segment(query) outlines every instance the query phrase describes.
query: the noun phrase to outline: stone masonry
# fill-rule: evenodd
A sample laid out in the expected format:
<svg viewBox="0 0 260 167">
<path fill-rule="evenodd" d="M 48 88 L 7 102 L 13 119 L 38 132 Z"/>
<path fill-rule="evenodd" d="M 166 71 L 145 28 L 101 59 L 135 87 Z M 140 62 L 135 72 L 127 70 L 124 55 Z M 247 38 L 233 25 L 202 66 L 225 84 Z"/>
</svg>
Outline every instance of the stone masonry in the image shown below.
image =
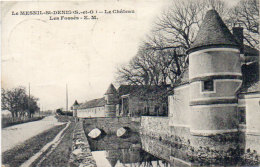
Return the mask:
<svg viewBox="0 0 260 167">
<path fill-rule="evenodd" d="M 86 167 L 96 167 L 96 163 L 92 155 L 88 141 L 83 129 L 83 125 L 82 121 L 78 122 L 77 121 L 73 134 L 73 141 L 72 152 L 70 157 L 69 166 Z"/>
</svg>

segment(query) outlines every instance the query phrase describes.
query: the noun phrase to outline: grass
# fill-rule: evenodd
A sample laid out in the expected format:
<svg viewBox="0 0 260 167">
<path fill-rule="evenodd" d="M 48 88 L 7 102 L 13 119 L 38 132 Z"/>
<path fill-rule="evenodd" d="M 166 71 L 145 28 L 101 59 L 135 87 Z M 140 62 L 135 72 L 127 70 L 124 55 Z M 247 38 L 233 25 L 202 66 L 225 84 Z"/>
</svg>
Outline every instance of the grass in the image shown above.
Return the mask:
<svg viewBox="0 0 260 167">
<path fill-rule="evenodd" d="M 40 120 L 44 118 L 44 116 L 39 116 L 41 117 L 36 117 L 28 118 L 24 117 L 26 118 L 18 118 L 6 117 L 2 117 L 2 128 L 3 128 L 15 125 L 29 122 L 36 121 Z"/>
<path fill-rule="evenodd" d="M 72 149 L 73 132 L 75 125 L 75 124 L 73 121 L 65 132 L 64 132 L 65 134 L 58 146 L 55 149 L 41 164 L 38 164 L 40 166 L 55 166 L 53 167 L 62 166 L 67 166 L 69 162 L 68 163 Z M 36 165 L 39 161 L 39 160 L 43 158 L 44 155 L 41 155 L 32 165 L 32 166 L 36 166 Z"/>
<path fill-rule="evenodd" d="M 2 154 L 2 164 L 7 166 L 14 167 L 20 166 L 23 163 L 31 157 L 36 153 L 45 145 L 54 139 L 55 137 L 66 125 L 64 124 L 65 125 L 60 125 L 56 126 L 37 135 L 27 140 L 23 143 L 3 153 Z"/>
</svg>

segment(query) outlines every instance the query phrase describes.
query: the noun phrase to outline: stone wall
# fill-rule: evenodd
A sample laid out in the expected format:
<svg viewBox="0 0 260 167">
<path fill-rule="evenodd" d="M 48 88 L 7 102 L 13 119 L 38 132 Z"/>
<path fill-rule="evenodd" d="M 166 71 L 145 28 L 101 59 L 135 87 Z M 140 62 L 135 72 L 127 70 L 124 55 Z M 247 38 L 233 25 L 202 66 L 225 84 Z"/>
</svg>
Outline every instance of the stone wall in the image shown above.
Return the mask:
<svg viewBox="0 0 260 167">
<path fill-rule="evenodd" d="M 246 115 L 246 134 L 245 138 L 246 144 L 246 150 L 249 149 L 252 151 L 255 150 L 259 156 L 260 154 L 260 112 L 259 102 L 260 100 L 260 93 L 258 92 L 251 92 L 253 93 L 249 93 L 245 94 Z"/>
<path fill-rule="evenodd" d="M 105 117 L 116 117 L 116 105 L 112 104 L 106 104 L 105 107 Z"/>
<path fill-rule="evenodd" d="M 97 128 L 101 129 L 102 130 L 107 134 L 116 134 L 116 132 L 119 128 L 124 127 L 128 127 L 130 128 L 132 132 L 139 132 L 140 122 L 136 121 L 132 121 L 132 118 L 130 117 L 124 117 L 110 118 L 104 117 L 106 118 L 84 118 L 83 121 L 84 128 L 86 133 L 90 132 L 92 129 Z"/>
<path fill-rule="evenodd" d="M 172 137 L 170 141 L 171 141 L 175 143 L 183 144 L 188 145 L 190 144 L 190 140 L 191 136 L 190 133 L 190 129 L 187 127 L 176 126 L 172 126 L 170 127 L 171 131 Z"/>
<path fill-rule="evenodd" d="M 67 166 L 82 166 L 95 167 L 97 166 L 90 149 L 90 147 L 84 132 L 82 122 L 77 122 L 74 129 L 73 136 L 72 151 L 70 156 L 69 165 Z"/>
<path fill-rule="evenodd" d="M 141 136 L 142 149 L 151 154 L 155 156 L 168 161 L 169 163 L 170 159 L 171 152 L 171 148 L 170 144 L 166 144 L 161 141 L 157 139 L 151 138 L 148 136 Z"/>
<path fill-rule="evenodd" d="M 143 135 L 148 136 L 159 139 L 164 140 L 170 141 L 171 137 L 171 130 L 169 126 L 169 121 L 168 117 L 159 117 L 147 116 L 143 116 L 141 117 L 141 121 L 140 134 Z"/>
<path fill-rule="evenodd" d="M 106 102 L 106 104 L 116 104 L 118 101 L 118 95 L 116 94 L 106 94 L 108 95 L 104 95 Z"/>
<path fill-rule="evenodd" d="M 247 153 L 249 149 L 251 153 L 255 152 L 255 150 L 257 154 L 260 155 L 260 143 L 259 145 L 260 141 L 260 136 L 256 135 L 247 134 L 245 137 L 246 137 L 246 145 L 245 150 Z"/>
<path fill-rule="evenodd" d="M 174 95 L 169 96 L 168 98 L 168 102 L 169 106 L 168 105 L 169 115 L 169 119 L 170 117 L 169 124 L 170 126 L 185 127 L 186 127 L 189 125 L 190 119 L 190 109 L 189 102 L 190 102 L 189 98 L 189 94 L 190 88 L 189 84 L 185 84 L 187 85 L 182 85 L 174 89 Z"/>
<path fill-rule="evenodd" d="M 246 114 L 246 122 L 247 130 L 246 130 L 248 134 L 251 134 L 260 136 L 260 108 L 259 104 L 260 98 L 260 93 L 249 93 L 245 95 Z"/>
</svg>

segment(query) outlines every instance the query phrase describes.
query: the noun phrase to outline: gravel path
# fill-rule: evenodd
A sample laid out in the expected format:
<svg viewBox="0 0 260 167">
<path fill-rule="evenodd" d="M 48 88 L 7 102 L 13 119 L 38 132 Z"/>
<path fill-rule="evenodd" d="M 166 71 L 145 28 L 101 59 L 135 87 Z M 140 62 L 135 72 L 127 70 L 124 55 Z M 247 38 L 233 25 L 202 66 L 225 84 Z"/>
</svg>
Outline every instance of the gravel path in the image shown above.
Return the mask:
<svg viewBox="0 0 260 167">
<path fill-rule="evenodd" d="M 56 118 L 53 116 L 49 116 L 39 121 L 30 122 L 22 124 L 16 125 L 2 129 L 2 143 L 1 147 L 3 153 L 4 152 L 8 150 L 34 136 L 57 125 L 59 125 L 64 124 L 59 122 L 58 122 Z"/>
<path fill-rule="evenodd" d="M 31 166 L 32 163 L 38 158 L 46 151 L 47 151 L 47 149 L 51 148 L 46 155 L 42 157 L 40 161 L 37 163 L 40 164 L 36 166 L 39 166 L 40 165 L 42 161 L 44 161 L 47 156 L 48 158 L 48 155 L 50 155 L 52 151 L 56 148 L 61 141 L 64 136 L 63 132 L 69 127 L 70 123 L 69 121 L 64 129 L 60 131 L 54 139 L 43 147 L 39 152 L 34 155 L 20 166 L 22 167 L 26 167 Z"/>
</svg>

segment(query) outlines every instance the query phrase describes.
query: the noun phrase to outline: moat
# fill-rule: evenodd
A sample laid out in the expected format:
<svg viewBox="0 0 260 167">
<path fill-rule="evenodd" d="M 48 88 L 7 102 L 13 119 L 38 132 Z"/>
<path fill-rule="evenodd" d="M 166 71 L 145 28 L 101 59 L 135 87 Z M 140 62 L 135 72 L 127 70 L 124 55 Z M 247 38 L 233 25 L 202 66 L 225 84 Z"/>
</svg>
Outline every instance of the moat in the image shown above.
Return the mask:
<svg viewBox="0 0 260 167">
<path fill-rule="evenodd" d="M 152 154 L 146 151 L 143 147 L 142 142 L 147 139 L 140 137 L 138 133 L 133 133 L 132 135 L 127 138 L 119 138 L 115 135 L 107 135 L 102 138 L 98 140 L 96 140 L 88 139 L 92 152 L 92 154 L 96 162 L 97 166 L 108 167 L 137 166 L 135 165 L 142 166 L 171 166 L 170 162 L 165 159 L 169 159 L 166 157 L 160 157 L 157 155 Z"/>
<path fill-rule="evenodd" d="M 198 159 L 193 159 L 186 150 L 180 146 L 174 145 L 173 143 L 169 143 L 152 138 L 148 136 L 141 136 L 137 133 L 133 133 L 127 138 L 119 138 L 115 135 L 106 135 L 99 139 L 95 140 L 88 138 L 92 154 L 96 162 L 97 166 L 108 167 L 140 166 L 162 166 L 166 167 L 175 166 L 206 166 L 210 165 L 233 166 L 240 166 L 246 163 L 242 158 L 234 158 L 234 156 L 224 158 L 212 161 L 208 159 L 206 154 L 200 154 Z"/>
</svg>

